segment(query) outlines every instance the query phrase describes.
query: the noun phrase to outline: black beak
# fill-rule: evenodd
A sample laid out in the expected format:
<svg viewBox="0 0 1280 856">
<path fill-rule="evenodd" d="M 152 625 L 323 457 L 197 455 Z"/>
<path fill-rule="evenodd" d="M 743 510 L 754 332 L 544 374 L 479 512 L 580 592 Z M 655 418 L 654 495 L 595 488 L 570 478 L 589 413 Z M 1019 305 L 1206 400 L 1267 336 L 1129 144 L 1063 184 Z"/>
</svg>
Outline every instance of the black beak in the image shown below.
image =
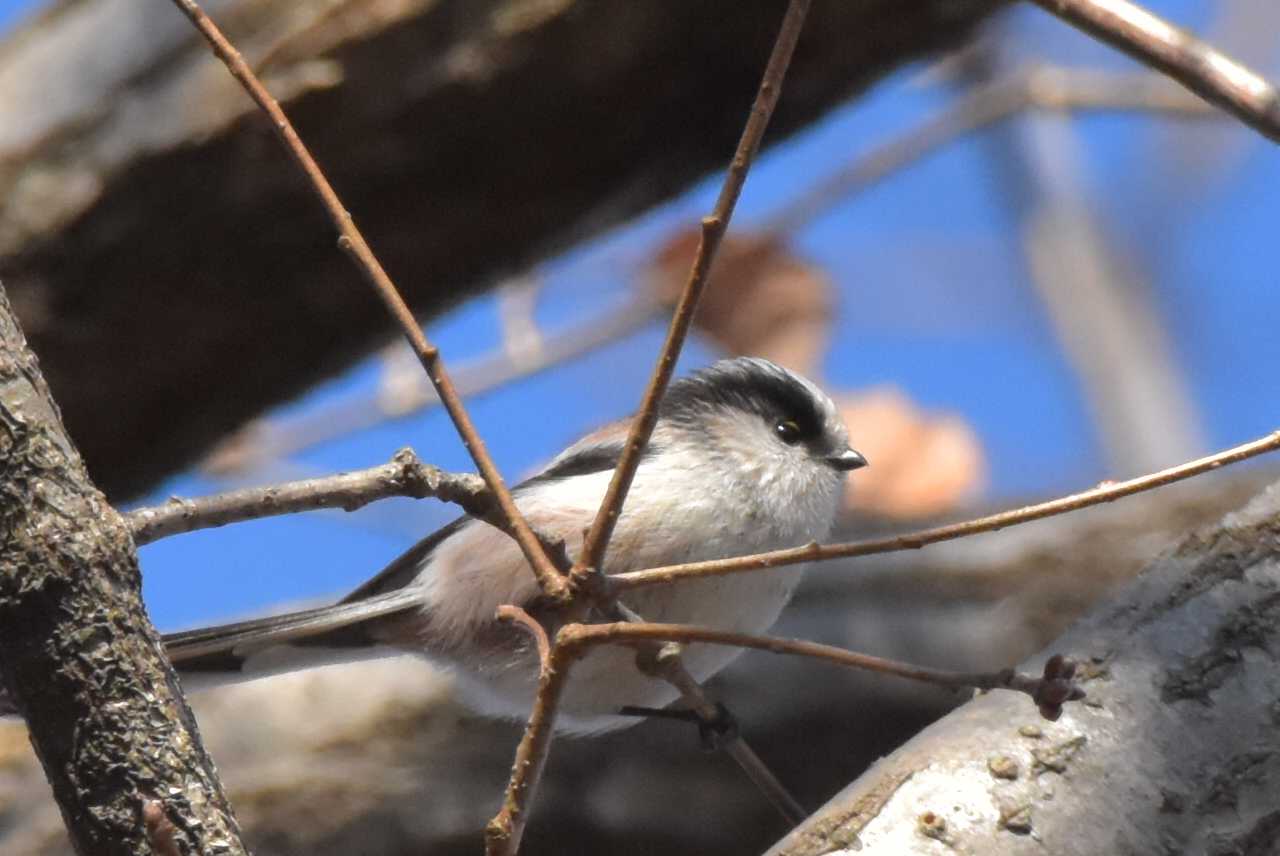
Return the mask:
<svg viewBox="0 0 1280 856">
<path fill-rule="evenodd" d="M 830 455 L 825 458 L 826 463 L 837 470 L 850 471 L 868 466 L 868 462 L 862 454 L 849 447 L 839 452 Z"/>
</svg>

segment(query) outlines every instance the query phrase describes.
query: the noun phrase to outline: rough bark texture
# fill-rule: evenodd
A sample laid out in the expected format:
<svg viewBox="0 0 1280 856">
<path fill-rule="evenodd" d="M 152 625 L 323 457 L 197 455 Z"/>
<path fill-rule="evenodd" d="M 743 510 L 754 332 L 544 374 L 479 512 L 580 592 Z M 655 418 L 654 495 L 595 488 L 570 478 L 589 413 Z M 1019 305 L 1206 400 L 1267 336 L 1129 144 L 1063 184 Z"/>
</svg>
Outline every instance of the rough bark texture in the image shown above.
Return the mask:
<svg viewBox="0 0 1280 856">
<path fill-rule="evenodd" d="M 179 12 L 160 0 L 66 0 L 0 46 L 0 274 L 92 473 L 113 500 L 135 493 L 192 460 L 229 430 L 361 356 L 391 330 L 383 311 L 334 244 L 332 231 L 264 122 Z M 649 0 L 220 0 L 208 8 L 263 73 L 415 309 L 432 315 L 490 281 L 661 201 L 728 160 L 785 6 L 781 1 Z M 790 133 L 907 59 L 960 40 L 999 0 L 826 0 L 814 4 L 770 137 Z"/>
<path fill-rule="evenodd" d="M 978 853 L 983 854 L 1275 854 L 1280 843 L 1280 737 L 1280 485 L 1276 485 L 1214 528 L 1192 536 L 1156 561 L 1127 590 L 1109 600 L 1025 665 L 1033 669 L 1051 650 L 1084 658 L 1088 703 L 1071 705 L 1057 723 L 1042 723 L 1024 698 L 998 692 L 977 699 L 939 721 L 863 775 L 769 853 L 773 856 Z"/>
<path fill-rule="evenodd" d="M 257 856 L 476 854 L 481 829 L 500 803 L 519 729 L 472 719 L 451 702 L 447 681 L 413 658 L 302 673 L 194 695 L 193 702 Z M 777 631 L 954 669 L 998 668 L 1042 648 L 1093 602 L 1186 532 L 1244 504 L 1264 483 L 1257 475 L 1226 473 L 1099 509 L 918 552 L 831 564 L 812 571 Z M 523 851 L 530 855 L 579 853 L 727 856 L 762 852 L 786 829 L 728 759 L 701 753 L 691 727 L 654 721 L 605 738 L 561 741 L 554 748 Z M 748 738 L 805 806 L 816 807 L 867 766 L 960 702 L 956 695 L 896 680 L 863 675 L 812 662 L 749 652 L 716 683 L 715 691 L 736 710 Z M 67 851 L 60 823 L 39 787 L 40 773 L 25 747 L 20 724 L 0 725 L 0 851 L 9 856 L 59 856 Z M 1028 701 L 1018 698 L 1016 722 L 1033 721 Z"/>
<path fill-rule="evenodd" d="M 200 744 L 195 723 L 143 608 L 137 559 L 125 525 L 89 480 L 79 456 L 67 437 L 53 401 L 0 287 L 0 677 L 31 727 L 31 738 L 78 853 L 99 856 L 151 853 L 139 814 L 144 798 L 162 802 L 186 853 L 243 854 L 239 832 L 210 761 Z M 42 784 L 32 781 L 28 786 L 47 794 Z"/>
</svg>

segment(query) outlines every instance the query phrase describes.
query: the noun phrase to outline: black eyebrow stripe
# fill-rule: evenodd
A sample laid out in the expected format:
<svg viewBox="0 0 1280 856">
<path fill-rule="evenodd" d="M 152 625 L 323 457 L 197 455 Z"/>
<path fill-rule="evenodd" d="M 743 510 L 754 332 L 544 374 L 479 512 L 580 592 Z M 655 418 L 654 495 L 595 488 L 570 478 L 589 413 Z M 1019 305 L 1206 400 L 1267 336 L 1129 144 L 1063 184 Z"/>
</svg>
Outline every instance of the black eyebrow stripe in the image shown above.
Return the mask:
<svg viewBox="0 0 1280 856">
<path fill-rule="evenodd" d="M 789 418 L 797 422 L 804 436 L 815 436 L 821 432 L 825 419 L 811 391 L 789 374 L 755 365 L 738 363 L 725 366 L 713 366 L 672 384 L 662 404 L 662 416 L 687 424 L 694 422 L 711 407 L 726 407 L 757 415 L 764 419 Z"/>
</svg>

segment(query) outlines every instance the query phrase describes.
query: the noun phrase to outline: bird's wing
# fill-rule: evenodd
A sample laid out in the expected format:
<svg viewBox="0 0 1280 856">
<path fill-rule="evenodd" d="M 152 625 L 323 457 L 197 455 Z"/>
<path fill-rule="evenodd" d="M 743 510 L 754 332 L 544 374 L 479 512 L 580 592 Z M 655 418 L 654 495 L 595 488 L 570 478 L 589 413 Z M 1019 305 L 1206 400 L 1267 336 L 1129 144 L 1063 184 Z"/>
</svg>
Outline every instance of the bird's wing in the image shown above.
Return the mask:
<svg viewBox="0 0 1280 856">
<path fill-rule="evenodd" d="M 615 469 L 623 449 L 629 420 L 613 423 L 584 438 L 565 450 L 542 471 L 512 488 L 512 493 L 517 502 L 533 488 L 545 485 L 550 482 Z M 441 543 L 475 520 L 465 516 L 456 519 L 425 538 L 403 553 L 378 573 L 342 599 L 342 603 L 349 603 L 404 588 L 414 580 L 432 553 Z"/>
</svg>

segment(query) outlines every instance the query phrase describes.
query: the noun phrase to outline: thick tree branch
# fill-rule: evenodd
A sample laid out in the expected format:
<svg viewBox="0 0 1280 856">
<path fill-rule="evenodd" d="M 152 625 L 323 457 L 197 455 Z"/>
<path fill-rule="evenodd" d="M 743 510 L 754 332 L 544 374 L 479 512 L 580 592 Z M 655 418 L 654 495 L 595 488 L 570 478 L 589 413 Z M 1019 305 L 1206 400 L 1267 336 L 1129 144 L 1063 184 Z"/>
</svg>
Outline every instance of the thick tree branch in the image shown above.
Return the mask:
<svg viewBox="0 0 1280 856">
<path fill-rule="evenodd" d="M 1017 701 L 999 693 L 982 696 L 941 719 L 870 769 L 769 852 L 770 856 L 889 856 L 916 851 L 927 838 L 941 843 L 936 850 L 1009 856 L 1051 853 L 1067 856 L 1123 852 L 1261 854 L 1274 852 L 1280 821 L 1275 799 L 1280 763 L 1275 733 L 1280 683 L 1280 552 L 1280 487 L 1274 486 L 1216 526 L 1192 535 L 1152 563 L 1140 577 L 1098 606 L 1049 648 L 1078 652 L 1086 663 L 1082 678 L 1090 697 L 1052 725 L 1030 721 Z M 1026 661 L 1029 667 L 1043 660 L 1043 653 Z"/>
<path fill-rule="evenodd" d="M 244 854 L 237 826 L 210 759 L 206 755 L 175 676 L 140 600 L 140 575 L 127 527 L 89 480 L 79 456 L 65 433 L 55 404 L 0 287 L 0 676 L 11 700 L 23 716 L 77 851 L 96 856 L 131 856 L 151 850 L 149 828 L 142 818 L 145 794 L 161 795 L 181 827 L 171 833 L 189 853 Z"/>
<path fill-rule="evenodd" d="M 303 182 L 281 166 L 264 123 L 247 115 L 252 105 L 184 21 L 146 4 L 101 0 L 66 0 L 6 35 L 0 61 L 0 273 L 93 476 L 110 497 L 134 496 L 196 461 L 227 434 L 385 344 L 391 328 L 380 306 L 351 282 L 346 260 L 324 250 L 324 222 Z M 214 11 L 247 59 L 268 59 L 265 79 L 419 317 L 432 317 L 514 272 L 616 226 L 717 170 L 741 131 L 742 115 L 774 37 L 780 5 L 754 4 L 728 16 L 720 0 L 644 4 L 628 0 L 468 0 L 464 3 L 355 1 L 302 4 L 222 0 Z M 789 77 L 796 83 L 771 123 L 771 139 L 780 140 L 906 61 L 961 41 L 998 0 L 827 0 L 816 5 Z M 634 133 L 619 133 L 620 104 Z"/>
</svg>

